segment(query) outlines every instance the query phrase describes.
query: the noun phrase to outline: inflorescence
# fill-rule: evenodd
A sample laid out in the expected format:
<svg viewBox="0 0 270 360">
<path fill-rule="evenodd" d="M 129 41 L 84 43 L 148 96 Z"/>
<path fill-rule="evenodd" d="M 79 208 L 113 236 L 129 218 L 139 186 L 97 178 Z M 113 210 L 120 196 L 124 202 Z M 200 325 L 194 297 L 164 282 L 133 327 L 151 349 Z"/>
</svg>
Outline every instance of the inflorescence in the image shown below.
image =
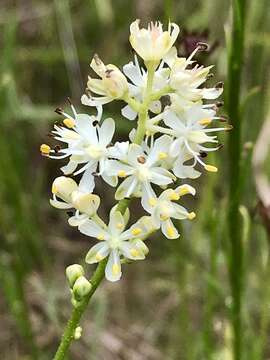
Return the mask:
<svg viewBox="0 0 270 360">
<path fill-rule="evenodd" d="M 216 116 L 219 104 L 212 102 L 222 94 L 223 86 L 220 82 L 214 87 L 208 88 L 203 85 L 209 77 L 212 66 L 205 67 L 197 64 L 194 58 L 197 52 L 207 50 L 207 45 L 200 43 L 188 58 L 178 56 L 176 47 L 173 46 L 179 33 L 179 27 L 171 22 L 165 32 L 160 22 L 149 24 L 147 29 L 140 28 L 137 20 L 130 25 L 130 44 L 137 54 L 131 62 L 123 66 L 123 72 L 113 64 L 105 65 L 99 57 L 95 54 L 90 65 L 97 77 L 88 77 L 87 88 L 81 99 L 82 104 L 96 108 L 97 113 L 93 115 L 78 113 L 71 103 L 71 115 L 60 109 L 55 110 L 65 118 L 61 124 L 56 124 L 52 133 L 55 139 L 63 143 L 64 147 L 57 146 L 53 148 L 46 144 L 41 145 L 41 154 L 53 159 L 68 159 L 68 163 L 61 168 L 63 175 L 53 181 L 51 205 L 60 209 L 74 209 L 73 215 L 68 221 L 71 226 L 77 227 L 80 232 L 99 241 L 88 252 L 85 259 L 88 264 L 98 263 L 107 257 L 105 276 L 110 281 L 117 281 L 122 277 L 121 264 L 129 260 L 144 260 L 149 251 L 145 241 L 151 233 L 160 229 L 166 238 L 171 239 L 179 238 L 179 233 L 172 220 L 194 219 L 196 215 L 178 203 L 185 194 L 195 195 L 195 190 L 192 186 L 180 183 L 185 179 L 194 179 L 199 177 L 203 169 L 210 172 L 216 172 L 218 168 L 205 162 L 206 154 L 220 148 L 215 132 L 229 129 L 229 126 L 221 127 L 210 127 L 219 120 L 224 121 L 223 117 Z M 106 183 L 115 188 L 115 200 L 138 197 L 146 214 L 137 220 L 133 225 L 129 225 L 129 207 L 121 214 L 116 204 L 111 210 L 108 225 L 97 214 L 100 203 L 100 197 L 94 193 L 96 177 L 101 177 Z M 124 102 L 121 113 L 124 118 L 136 121 L 127 141 L 112 143 L 115 132 L 115 121 L 111 118 L 103 119 L 103 105 L 116 100 Z M 67 276 L 74 295 L 78 299 L 90 290 L 91 284 L 86 280 L 82 267 L 76 264 L 67 268 Z M 80 176 L 79 184 L 71 176 Z M 144 67 L 140 62 L 137 55 L 144 61 Z M 208 142 L 213 147 L 205 147 Z"/>
</svg>

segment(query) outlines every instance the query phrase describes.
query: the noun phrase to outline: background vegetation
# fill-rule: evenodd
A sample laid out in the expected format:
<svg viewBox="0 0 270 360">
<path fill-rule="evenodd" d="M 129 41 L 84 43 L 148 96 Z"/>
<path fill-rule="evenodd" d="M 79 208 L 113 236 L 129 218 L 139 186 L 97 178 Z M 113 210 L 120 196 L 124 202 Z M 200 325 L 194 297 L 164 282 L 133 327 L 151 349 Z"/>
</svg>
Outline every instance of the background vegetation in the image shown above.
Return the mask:
<svg viewBox="0 0 270 360">
<path fill-rule="evenodd" d="M 203 64 L 215 63 L 215 80 L 224 80 L 227 98 L 232 100 L 240 94 L 234 83 L 233 67 L 228 66 L 228 53 L 240 48 L 231 46 L 230 35 L 232 31 L 232 1 L 213 0 L 156 0 L 94 0 L 16 1 L 2 0 L 0 18 L 0 205 L 0 338 L 1 360 L 51 359 L 71 309 L 69 292 L 65 277 L 65 267 L 72 263 L 83 261 L 83 256 L 90 246 L 89 240 L 67 225 L 65 213 L 56 211 L 49 206 L 50 184 L 59 173 L 58 164 L 40 157 L 39 144 L 48 141 L 47 134 L 59 117 L 53 111 L 58 106 L 65 107 L 68 95 L 77 107 L 86 112 L 79 100 L 86 82 L 90 59 L 96 51 L 108 63 L 123 65 L 133 57 L 128 43 L 129 25 L 135 18 L 141 18 L 144 22 L 157 19 L 177 22 L 182 30 L 177 46 L 183 55 L 190 53 L 196 41 L 207 41 L 211 46 L 211 52 L 197 60 Z M 220 173 L 201 176 L 197 197 L 188 206 L 198 208 L 197 219 L 191 224 L 181 223 L 181 239 L 168 241 L 158 236 L 149 241 L 151 252 L 146 261 L 126 267 L 123 280 L 115 285 L 105 282 L 95 295 L 83 323 L 82 340 L 72 345 L 70 359 L 104 359 L 109 360 L 210 359 L 219 360 L 240 359 L 232 345 L 233 334 L 237 331 L 242 343 L 242 359 L 253 360 L 270 358 L 269 334 L 270 330 L 270 265 L 269 261 L 270 211 L 268 148 L 270 144 L 269 105 L 270 85 L 270 0 L 247 1 L 245 8 L 245 48 L 240 104 L 237 121 L 242 121 L 242 143 L 235 147 L 236 136 L 228 143 L 228 132 L 220 139 L 225 145 L 213 160 L 219 165 Z M 234 181 L 240 194 L 240 213 L 236 228 L 241 228 L 236 257 L 231 250 L 235 243 L 229 235 L 231 227 L 227 220 L 228 207 L 231 207 Z M 119 116 L 120 104 L 107 106 L 108 111 L 116 120 L 120 137 L 126 135 L 130 128 L 130 123 Z M 99 193 L 104 194 L 102 211 L 105 215 L 113 200 L 106 187 L 99 185 Z M 241 316 L 235 323 L 233 315 L 235 301 L 230 284 L 241 299 Z M 238 161 L 238 154 L 241 158 L 241 169 L 239 179 L 231 178 L 233 160 Z M 240 5 L 245 2 L 233 0 L 234 10 Z M 241 317 L 243 325 L 237 328 Z M 229 100 L 227 108 L 231 114 Z"/>
</svg>

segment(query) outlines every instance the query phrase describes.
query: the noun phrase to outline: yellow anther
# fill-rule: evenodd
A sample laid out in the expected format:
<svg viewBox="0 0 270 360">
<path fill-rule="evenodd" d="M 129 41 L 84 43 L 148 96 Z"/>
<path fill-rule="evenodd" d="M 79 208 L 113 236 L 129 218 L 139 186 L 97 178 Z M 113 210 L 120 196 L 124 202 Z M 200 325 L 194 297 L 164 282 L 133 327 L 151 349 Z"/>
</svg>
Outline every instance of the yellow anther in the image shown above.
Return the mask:
<svg viewBox="0 0 270 360">
<path fill-rule="evenodd" d="M 199 122 L 200 125 L 205 126 L 209 125 L 212 121 L 210 118 L 203 118 L 205 119 L 201 119 Z"/>
<path fill-rule="evenodd" d="M 167 229 L 167 233 L 169 237 L 173 237 L 175 234 L 175 230 L 172 226 L 168 226 Z"/>
<path fill-rule="evenodd" d="M 124 170 L 120 170 L 118 173 L 118 177 L 123 178 L 127 176 L 126 172 Z"/>
<path fill-rule="evenodd" d="M 189 187 L 185 186 L 183 186 L 179 191 L 179 195 L 182 196 L 190 193 Z"/>
<path fill-rule="evenodd" d="M 113 263 L 112 270 L 113 275 L 118 275 L 120 271 L 120 266 L 118 264 L 114 264 Z"/>
<path fill-rule="evenodd" d="M 159 159 L 159 160 L 163 160 L 167 158 L 168 157 L 168 153 L 164 152 L 159 152 L 159 157 L 158 155 Z"/>
<path fill-rule="evenodd" d="M 69 128 L 73 128 L 75 125 L 75 121 L 72 119 L 67 118 L 63 120 L 64 125 L 68 127 Z"/>
<path fill-rule="evenodd" d="M 195 212 L 191 212 L 187 214 L 187 219 L 192 220 L 196 217 L 196 216 Z"/>
<path fill-rule="evenodd" d="M 131 230 L 132 234 L 135 236 L 139 235 L 142 231 L 140 228 L 135 228 Z"/>
<path fill-rule="evenodd" d="M 150 206 L 155 206 L 157 203 L 157 199 L 156 199 L 152 197 L 151 199 L 150 197 L 148 201 Z"/>
<path fill-rule="evenodd" d="M 97 261 L 101 261 L 103 258 L 103 256 L 98 253 L 97 253 L 95 257 Z"/>
<path fill-rule="evenodd" d="M 122 229 L 124 226 L 124 224 L 122 223 L 117 223 L 116 226 L 118 229 Z"/>
<path fill-rule="evenodd" d="M 102 241 L 103 239 L 104 241 L 104 234 L 99 234 L 97 237 L 97 239 Z"/>
<path fill-rule="evenodd" d="M 49 154 L 51 149 L 49 145 L 45 144 L 42 144 L 40 147 L 40 151 L 43 155 L 47 155 Z"/>
<path fill-rule="evenodd" d="M 214 166 L 210 165 L 205 165 L 204 167 L 207 171 L 212 172 L 217 172 L 218 170 L 218 168 Z"/>
<path fill-rule="evenodd" d="M 180 196 L 181 195 L 176 192 L 174 191 L 170 193 L 169 198 L 171 201 L 175 201 L 179 200 Z"/>
<path fill-rule="evenodd" d="M 130 254 L 134 257 L 138 257 L 139 255 L 139 251 L 137 249 L 133 248 L 130 250 Z"/>
</svg>

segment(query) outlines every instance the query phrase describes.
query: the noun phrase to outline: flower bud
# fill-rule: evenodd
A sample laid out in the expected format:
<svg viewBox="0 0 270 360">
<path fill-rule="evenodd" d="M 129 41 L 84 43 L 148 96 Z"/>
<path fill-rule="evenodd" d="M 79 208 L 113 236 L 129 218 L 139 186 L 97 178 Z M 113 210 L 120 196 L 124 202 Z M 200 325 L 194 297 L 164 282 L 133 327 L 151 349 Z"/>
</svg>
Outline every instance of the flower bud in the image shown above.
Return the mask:
<svg viewBox="0 0 270 360">
<path fill-rule="evenodd" d="M 77 326 L 74 332 L 74 339 L 77 340 L 81 338 L 82 332 L 82 327 L 78 326 L 78 328 Z"/>
<path fill-rule="evenodd" d="M 76 300 L 80 300 L 88 294 L 91 290 L 92 286 L 90 282 L 83 276 L 80 276 L 75 282 L 73 288 L 73 293 Z"/>
<path fill-rule="evenodd" d="M 128 91 L 128 83 L 126 78 L 124 74 L 114 65 L 110 64 L 106 65 L 99 59 L 98 55 L 95 55 L 90 65 L 93 70 L 99 75 L 101 79 L 93 79 L 89 75 L 87 85 L 88 89 L 93 92 L 99 94 L 103 93 L 103 94 L 108 96 L 113 99 L 118 99 L 123 97 Z"/>
<path fill-rule="evenodd" d="M 64 176 L 59 176 L 61 177 L 56 178 L 53 183 L 52 186 L 52 193 L 54 194 L 63 200 L 69 203 L 70 197 L 73 191 L 77 190 L 78 186 L 76 182 L 72 179 Z"/>
<path fill-rule="evenodd" d="M 149 24 L 147 29 L 139 29 L 139 20 L 136 20 L 131 24 L 130 29 L 130 42 L 135 51 L 138 53 L 145 62 L 158 62 L 166 55 L 173 45 L 179 33 L 179 26 L 173 23 L 169 23 L 168 30 L 163 32 L 162 24 L 159 22 L 154 23 L 152 22 Z"/>
<path fill-rule="evenodd" d="M 70 286 L 72 288 L 76 280 L 80 277 L 84 275 L 84 270 L 82 266 L 78 264 L 74 264 L 69 266 L 66 268 L 66 276 Z"/>
<path fill-rule="evenodd" d="M 86 194 L 78 192 L 74 192 L 72 195 L 72 201 L 74 205 L 74 207 L 82 213 L 84 213 L 90 216 L 91 216 L 96 213 L 97 210 L 100 204 L 100 200 L 99 196 L 89 193 Z"/>
</svg>

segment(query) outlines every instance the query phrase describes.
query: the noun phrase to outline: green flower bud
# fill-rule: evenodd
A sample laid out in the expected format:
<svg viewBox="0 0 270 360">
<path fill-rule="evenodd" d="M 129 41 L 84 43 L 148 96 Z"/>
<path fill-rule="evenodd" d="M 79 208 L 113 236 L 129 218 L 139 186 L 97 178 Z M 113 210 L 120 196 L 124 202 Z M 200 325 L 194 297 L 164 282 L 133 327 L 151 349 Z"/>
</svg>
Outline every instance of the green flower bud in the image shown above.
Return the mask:
<svg viewBox="0 0 270 360">
<path fill-rule="evenodd" d="M 71 288 L 73 287 L 76 280 L 80 277 L 84 275 L 84 270 L 82 266 L 78 264 L 74 264 L 69 266 L 66 268 L 66 276 L 68 281 Z"/>
<path fill-rule="evenodd" d="M 74 332 L 74 339 L 76 340 L 80 339 L 80 338 L 82 334 L 82 329 L 79 325 L 78 328 L 77 326 Z"/>
<path fill-rule="evenodd" d="M 73 293 L 76 300 L 80 300 L 88 294 L 91 290 L 92 286 L 90 282 L 83 276 L 80 276 L 75 282 L 73 288 Z"/>
</svg>

